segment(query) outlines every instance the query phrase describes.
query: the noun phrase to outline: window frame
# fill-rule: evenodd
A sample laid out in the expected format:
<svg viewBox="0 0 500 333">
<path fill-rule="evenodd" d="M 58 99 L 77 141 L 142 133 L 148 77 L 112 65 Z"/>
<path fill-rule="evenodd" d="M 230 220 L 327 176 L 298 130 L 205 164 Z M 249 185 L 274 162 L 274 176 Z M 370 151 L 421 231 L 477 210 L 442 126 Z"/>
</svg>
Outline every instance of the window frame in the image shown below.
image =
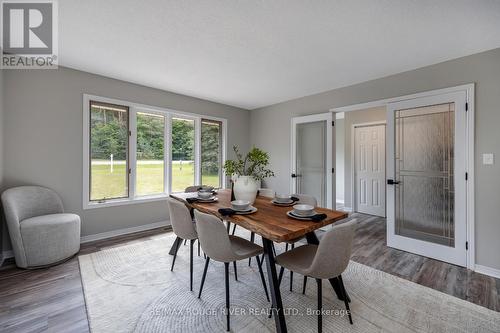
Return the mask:
<svg viewBox="0 0 500 333">
<path fill-rule="evenodd" d="M 201 131 L 201 127 L 203 126 L 203 122 L 220 125 L 219 126 L 219 143 L 220 151 L 218 155 L 221 162 L 220 169 L 221 167 L 221 172 L 219 172 L 219 182 L 220 186 L 223 186 L 223 182 L 225 178 L 223 175 L 224 173 L 222 167 L 224 164 L 225 159 L 223 159 L 223 154 L 224 156 L 223 150 L 224 146 L 223 146 L 225 139 L 224 141 L 223 135 L 224 123 L 219 120 L 209 119 L 206 117 L 202 117 L 200 120 L 200 139 L 202 134 Z M 204 182 L 203 181 L 203 177 L 201 168 L 202 160 L 201 161 L 202 156 L 202 152 L 201 143 L 200 146 L 200 183 Z"/>
<path fill-rule="evenodd" d="M 195 128 L 195 157 L 194 161 L 195 173 L 195 184 L 199 184 L 201 180 L 201 120 L 220 122 L 222 127 L 221 132 L 221 162 L 220 183 L 222 188 L 227 188 L 225 173 L 222 167 L 226 159 L 227 153 L 227 119 L 188 112 L 136 103 L 128 101 L 87 94 L 83 94 L 83 191 L 82 195 L 83 201 L 83 209 L 90 209 L 150 202 L 165 200 L 171 194 L 172 176 L 172 147 L 171 132 L 172 118 L 181 118 L 194 120 Z M 129 137 L 127 153 L 127 166 L 130 171 L 127 178 L 128 186 L 128 197 L 124 198 L 104 200 L 104 202 L 90 201 L 90 176 L 91 172 L 90 143 L 90 102 L 115 105 L 122 107 L 128 107 L 128 123 Z M 165 116 L 164 145 L 164 193 L 151 195 L 138 196 L 136 192 L 137 170 L 137 112 L 156 114 Z"/>
</svg>

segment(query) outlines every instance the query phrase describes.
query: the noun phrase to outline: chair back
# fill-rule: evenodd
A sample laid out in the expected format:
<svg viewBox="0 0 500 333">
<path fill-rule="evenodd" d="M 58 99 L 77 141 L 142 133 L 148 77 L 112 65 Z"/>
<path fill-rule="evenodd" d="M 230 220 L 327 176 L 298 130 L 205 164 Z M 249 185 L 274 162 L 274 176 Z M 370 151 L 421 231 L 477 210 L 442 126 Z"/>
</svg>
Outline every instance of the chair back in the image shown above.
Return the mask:
<svg viewBox="0 0 500 333">
<path fill-rule="evenodd" d="M 354 219 L 351 221 L 335 226 L 322 237 L 315 256 L 311 265 L 308 270 L 309 271 L 308 275 L 315 278 L 328 279 L 336 277 L 340 275 L 346 269 L 351 257 L 353 239 L 356 227 L 357 221 L 358 220 Z"/>
<path fill-rule="evenodd" d="M 7 221 L 9 224 L 18 223 L 26 219 L 38 216 L 61 213 L 64 212 L 62 201 L 56 192 L 49 188 L 38 186 L 22 186 L 9 189 L 3 192 L 1 197 Z"/>
<path fill-rule="evenodd" d="M 202 185 L 197 185 L 193 186 L 190 186 L 186 187 L 184 192 L 186 193 L 197 192 L 202 188 Z"/>
<path fill-rule="evenodd" d="M 195 210 L 194 212 L 198 233 L 200 243 L 203 250 L 210 259 L 221 262 L 229 262 L 231 258 L 234 258 L 234 254 L 232 248 L 228 233 L 223 223 L 220 219 L 213 215 L 208 214 Z"/>
<path fill-rule="evenodd" d="M 315 197 L 310 195 L 302 194 L 293 194 L 292 196 L 297 198 L 299 199 L 298 203 L 303 204 L 311 205 L 315 207 L 317 207 L 317 201 Z"/>
<path fill-rule="evenodd" d="M 167 201 L 168 209 L 169 207 L 170 220 L 174 233 L 179 237 L 183 239 L 197 239 L 197 233 L 189 210 L 184 203 L 174 199 L 168 197 Z"/>
<path fill-rule="evenodd" d="M 259 195 L 264 197 L 273 198 L 275 197 L 275 191 L 271 189 L 265 188 L 259 188 Z"/>
</svg>

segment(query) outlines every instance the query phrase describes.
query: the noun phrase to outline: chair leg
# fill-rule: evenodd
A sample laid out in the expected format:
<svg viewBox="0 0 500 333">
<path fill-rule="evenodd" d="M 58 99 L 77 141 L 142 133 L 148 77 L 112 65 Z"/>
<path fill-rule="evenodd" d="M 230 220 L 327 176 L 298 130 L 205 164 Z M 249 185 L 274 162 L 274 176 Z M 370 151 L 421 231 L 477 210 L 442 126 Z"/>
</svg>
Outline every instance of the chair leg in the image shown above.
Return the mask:
<svg viewBox="0 0 500 333">
<path fill-rule="evenodd" d="M 235 280 L 238 281 L 237 272 L 237 268 L 236 261 L 233 261 L 234 272 L 235 276 Z"/>
<path fill-rule="evenodd" d="M 194 290 L 193 289 L 193 247 L 195 240 L 193 239 L 194 240 L 190 240 L 190 291 Z"/>
<path fill-rule="evenodd" d="M 282 266 L 280 269 L 278 280 L 278 286 L 280 286 L 282 279 L 284 271 L 284 267 Z"/>
<path fill-rule="evenodd" d="M 233 235 L 235 234 L 236 226 L 238 225 L 234 224 L 232 232 L 232 236 Z"/>
<path fill-rule="evenodd" d="M 229 235 L 230 231 L 230 227 L 231 223 L 228 221 L 226 221 L 227 225 L 226 228 L 227 226 L 227 232 Z"/>
<path fill-rule="evenodd" d="M 273 242 L 272 245 L 272 249 L 274 256 L 276 256 L 276 252 L 275 247 Z"/>
<path fill-rule="evenodd" d="M 251 232 L 250 240 L 253 244 L 255 240 L 255 233 L 253 232 Z M 250 257 L 249 260 L 248 265 L 251 266 L 251 261 L 252 257 Z"/>
<path fill-rule="evenodd" d="M 264 289 L 266 296 L 267 301 L 269 302 L 270 300 L 266 284 L 262 268 L 262 263 L 259 256 L 256 256 L 256 259 L 258 264 L 259 272 Z"/>
<path fill-rule="evenodd" d="M 187 240 L 184 240 L 184 245 L 186 245 Z"/>
<path fill-rule="evenodd" d="M 303 288 L 302 293 L 305 295 L 307 280 L 307 276 L 304 276 L 303 281 Z"/>
<path fill-rule="evenodd" d="M 200 256 L 200 246 L 201 248 L 200 244 L 199 239 L 197 243 L 198 243 L 198 256 Z"/>
<path fill-rule="evenodd" d="M 226 303 L 226 315 L 227 327 L 227 331 L 230 331 L 230 314 L 229 309 L 230 305 L 229 288 L 229 263 L 224 263 L 225 265 L 225 283 Z"/>
<path fill-rule="evenodd" d="M 182 239 L 178 238 L 176 238 L 175 251 L 173 255 L 174 255 L 171 267 L 171 271 L 173 271 L 174 266 L 177 254 L 177 253 L 182 242 Z"/>
<path fill-rule="evenodd" d="M 288 251 L 289 244 L 287 243 L 286 242 L 285 251 Z"/>
<path fill-rule="evenodd" d="M 200 299 L 203 288 L 206 276 L 209 263 L 210 259 L 208 256 L 206 258 L 205 265 L 202 277 L 199 293 L 198 297 Z"/>
<path fill-rule="evenodd" d="M 317 283 L 317 287 L 318 291 L 317 290 L 318 300 L 318 311 L 319 311 L 317 320 L 318 326 L 318 333 L 321 333 L 322 331 L 322 280 L 320 279 L 316 279 Z"/>
<path fill-rule="evenodd" d="M 290 282 L 289 289 L 291 293 L 293 290 L 293 273 L 294 275 L 293 271 L 290 271 Z M 293 250 L 295 245 L 294 243 L 292 244 L 291 245 L 291 249 Z"/>
<path fill-rule="evenodd" d="M 338 278 L 339 284 L 340 282 L 340 287 L 343 297 L 346 309 L 348 313 L 349 320 L 351 325 L 353 324 L 351 313 L 348 300 L 346 291 L 341 275 L 339 275 Z"/>
</svg>

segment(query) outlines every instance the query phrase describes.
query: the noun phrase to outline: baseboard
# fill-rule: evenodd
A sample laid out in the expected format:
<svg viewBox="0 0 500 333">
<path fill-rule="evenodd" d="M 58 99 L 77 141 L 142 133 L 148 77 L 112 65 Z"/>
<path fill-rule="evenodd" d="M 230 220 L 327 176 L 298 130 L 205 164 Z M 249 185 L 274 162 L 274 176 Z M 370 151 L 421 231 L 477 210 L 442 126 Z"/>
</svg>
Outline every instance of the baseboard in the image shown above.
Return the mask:
<svg viewBox="0 0 500 333">
<path fill-rule="evenodd" d="M 475 272 L 490 276 L 495 278 L 499 278 L 500 280 L 500 269 L 491 268 L 486 266 L 476 264 L 475 267 Z"/>
<path fill-rule="evenodd" d="M 91 235 L 83 236 L 80 241 L 81 243 L 85 243 L 100 240 L 118 236 L 149 230 L 166 226 L 170 226 L 170 222 L 167 220 L 149 224 L 138 226 L 120 229 Z"/>
</svg>

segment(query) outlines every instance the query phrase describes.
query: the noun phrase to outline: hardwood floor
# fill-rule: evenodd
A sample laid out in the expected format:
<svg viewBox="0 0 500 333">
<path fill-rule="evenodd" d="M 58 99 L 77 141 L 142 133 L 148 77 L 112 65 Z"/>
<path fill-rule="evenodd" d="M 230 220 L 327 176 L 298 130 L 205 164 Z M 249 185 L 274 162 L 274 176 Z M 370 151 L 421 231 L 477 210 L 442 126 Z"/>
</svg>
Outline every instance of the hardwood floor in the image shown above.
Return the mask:
<svg viewBox="0 0 500 333">
<path fill-rule="evenodd" d="M 0 269 L 0 332 L 89 332 L 77 258 L 75 256 L 66 262 L 51 268 L 35 270 L 24 270 L 16 268 L 12 263 Z M 403 278 L 500 312 L 500 280 L 469 271 L 463 268 L 390 248 L 385 245 L 385 219 L 361 214 L 352 214 L 350 218 L 358 218 L 359 222 L 354 244 L 352 260 Z M 105 247 L 115 246 L 130 242 L 137 242 L 157 234 L 171 231 L 165 228 L 158 229 L 91 243 L 83 244 L 80 255 L 98 251 Z"/>
</svg>

